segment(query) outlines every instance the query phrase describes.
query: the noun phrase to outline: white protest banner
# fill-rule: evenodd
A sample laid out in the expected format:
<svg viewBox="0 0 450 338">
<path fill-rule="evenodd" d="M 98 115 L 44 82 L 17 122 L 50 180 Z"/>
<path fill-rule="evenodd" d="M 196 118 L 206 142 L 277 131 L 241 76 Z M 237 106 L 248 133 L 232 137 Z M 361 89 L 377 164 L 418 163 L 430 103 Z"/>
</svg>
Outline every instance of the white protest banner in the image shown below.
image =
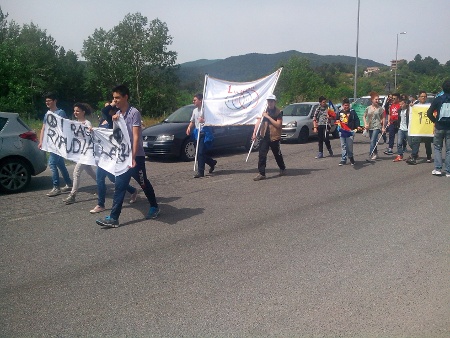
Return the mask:
<svg viewBox="0 0 450 338">
<path fill-rule="evenodd" d="M 51 112 L 47 112 L 44 123 L 44 135 L 42 145 L 42 150 L 54 153 L 74 162 L 90 165 L 97 165 L 109 172 L 117 176 L 127 171 L 131 165 L 131 144 L 125 122 L 122 115 L 117 122 L 114 122 L 114 130 L 102 128 L 93 128 L 92 133 L 87 126 L 79 122 L 66 119 L 59 116 Z"/>
<path fill-rule="evenodd" d="M 282 68 L 273 73 L 273 74 L 252 82 L 232 82 L 218 79 L 207 76 L 205 77 L 206 84 L 203 101 L 203 108 L 205 121 L 205 125 L 236 125 L 255 124 L 256 117 L 260 116 L 267 104 L 266 99 L 268 95 L 272 94 Z"/>
</svg>

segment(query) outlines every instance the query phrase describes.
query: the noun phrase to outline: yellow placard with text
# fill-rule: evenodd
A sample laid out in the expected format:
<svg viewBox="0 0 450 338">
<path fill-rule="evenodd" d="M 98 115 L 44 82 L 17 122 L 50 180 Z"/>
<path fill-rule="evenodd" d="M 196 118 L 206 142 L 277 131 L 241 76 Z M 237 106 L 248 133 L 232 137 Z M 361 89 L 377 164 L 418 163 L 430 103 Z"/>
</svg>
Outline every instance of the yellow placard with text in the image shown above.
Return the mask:
<svg viewBox="0 0 450 338">
<path fill-rule="evenodd" d="M 408 128 L 408 136 L 427 136 L 434 137 L 434 124 L 427 116 L 427 111 L 431 104 L 417 104 L 410 107 L 409 123 Z"/>
</svg>

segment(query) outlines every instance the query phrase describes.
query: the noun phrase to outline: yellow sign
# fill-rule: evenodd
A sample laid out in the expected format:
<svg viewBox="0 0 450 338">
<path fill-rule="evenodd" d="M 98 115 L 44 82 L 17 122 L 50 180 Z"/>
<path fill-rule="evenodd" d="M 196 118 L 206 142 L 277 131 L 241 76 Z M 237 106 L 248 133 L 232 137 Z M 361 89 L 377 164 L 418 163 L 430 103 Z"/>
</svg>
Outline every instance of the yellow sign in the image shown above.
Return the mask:
<svg viewBox="0 0 450 338">
<path fill-rule="evenodd" d="M 417 104 L 410 107 L 409 123 L 408 128 L 408 136 L 427 136 L 434 137 L 434 123 L 429 120 L 427 116 L 427 111 L 431 104 Z"/>
</svg>

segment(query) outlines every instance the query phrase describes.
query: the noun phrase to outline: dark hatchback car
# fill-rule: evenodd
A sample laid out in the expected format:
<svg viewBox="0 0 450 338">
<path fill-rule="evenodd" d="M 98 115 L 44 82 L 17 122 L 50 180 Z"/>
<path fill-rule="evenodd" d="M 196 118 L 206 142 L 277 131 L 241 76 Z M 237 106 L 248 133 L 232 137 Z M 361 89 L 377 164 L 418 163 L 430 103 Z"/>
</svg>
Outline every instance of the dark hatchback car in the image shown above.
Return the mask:
<svg viewBox="0 0 450 338">
<path fill-rule="evenodd" d="M 150 156 L 158 156 L 162 155 L 179 157 L 181 160 L 188 161 L 195 160 L 195 140 L 186 134 L 186 130 L 193 112 L 194 104 L 181 107 L 170 115 L 162 122 L 146 128 L 142 131 L 145 155 Z M 231 125 L 229 126 L 213 126 L 214 140 L 212 150 L 219 149 L 237 147 L 244 147 L 248 151 L 252 143 L 251 138 L 253 133 L 254 125 L 235 126 Z M 258 147 L 254 145 L 255 151 Z"/>
</svg>

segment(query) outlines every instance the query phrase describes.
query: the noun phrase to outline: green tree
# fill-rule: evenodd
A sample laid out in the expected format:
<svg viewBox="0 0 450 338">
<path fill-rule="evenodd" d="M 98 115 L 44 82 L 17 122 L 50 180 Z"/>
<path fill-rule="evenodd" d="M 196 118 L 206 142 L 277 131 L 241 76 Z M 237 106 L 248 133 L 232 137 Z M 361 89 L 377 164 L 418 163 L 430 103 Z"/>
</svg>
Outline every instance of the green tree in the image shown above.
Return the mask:
<svg viewBox="0 0 450 338">
<path fill-rule="evenodd" d="M 325 84 L 323 78 L 311 68 L 309 60 L 295 56 L 286 63 L 277 84 L 276 91 L 279 97 L 279 102 L 283 106 L 293 102 L 310 101 L 316 101 L 320 95 L 326 95 L 330 88 L 330 86 Z"/>
<path fill-rule="evenodd" d="M 171 70 L 175 65 L 177 53 L 166 49 L 172 42 L 172 38 L 168 33 L 167 25 L 156 18 L 148 23 L 148 19 L 139 13 L 126 15 L 123 21 L 109 31 L 98 29 L 84 42 L 82 53 L 88 63 L 87 83 L 93 90 L 106 96 L 113 85 L 120 83 L 125 83 L 129 86 L 136 104 L 144 111 L 151 111 L 157 102 L 157 111 L 171 103 L 161 99 L 173 93 L 173 84 L 168 79 L 177 83 L 177 79 L 173 77 Z"/>
</svg>

